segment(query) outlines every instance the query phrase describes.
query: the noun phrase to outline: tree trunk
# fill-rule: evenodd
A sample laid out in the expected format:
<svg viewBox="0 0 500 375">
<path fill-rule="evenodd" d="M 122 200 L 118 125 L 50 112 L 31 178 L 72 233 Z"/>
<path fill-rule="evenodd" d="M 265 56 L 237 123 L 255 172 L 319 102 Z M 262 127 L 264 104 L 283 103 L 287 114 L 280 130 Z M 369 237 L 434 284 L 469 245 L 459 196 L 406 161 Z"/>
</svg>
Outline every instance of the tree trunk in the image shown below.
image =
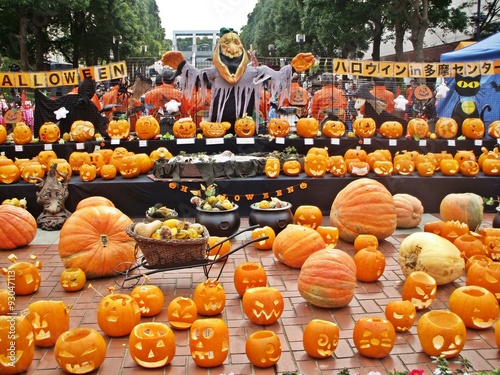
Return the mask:
<svg viewBox="0 0 500 375">
<path fill-rule="evenodd" d="M 19 43 L 20 61 L 20 65 L 21 71 L 29 71 L 29 56 L 27 46 L 27 37 L 28 33 L 27 32 L 28 22 L 26 16 L 25 11 L 21 6 L 19 9 Z"/>
<path fill-rule="evenodd" d="M 402 21 L 396 21 L 395 24 L 395 49 L 396 61 L 401 62 L 399 61 L 404 61 L 404 40 L 405 30 Z"/>
</svg>

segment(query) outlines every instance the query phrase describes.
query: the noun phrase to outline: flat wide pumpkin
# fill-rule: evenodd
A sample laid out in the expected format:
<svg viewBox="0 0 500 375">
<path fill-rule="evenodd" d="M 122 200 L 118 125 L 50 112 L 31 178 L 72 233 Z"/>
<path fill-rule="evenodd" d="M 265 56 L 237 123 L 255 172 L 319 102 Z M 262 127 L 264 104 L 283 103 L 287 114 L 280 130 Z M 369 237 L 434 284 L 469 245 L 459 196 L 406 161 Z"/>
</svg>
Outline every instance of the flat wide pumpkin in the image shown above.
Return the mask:
<svg viewBox="0 0 500 375">
<path fill-rule="evenodd" d="M 131 263 L 135 263 L 134 250 L 136 242 L 126 234 L 125 228 L 132 224 L 132 220 L 115 207 L 102 206 L 80 208 L 70 216 L 61 228 L 58 248 L 61 259 L 66 268 L 81 268 L 85 273 L 87 278 L 95 278 L 113 276 L 116 271 L 124 271 Z"/>
<path fill-rule="evenodd" d="M 396 229 L 397 223 L 397 215 L 394 200 L 391 193 L 380 183 L 374 180 L 367 178 L 360 178 L 350 183 L 337 194 L 332 204 L 330 214 L 330 220 L 331 226 L 338 227 L 340 238 L 347 242 L 353 243 L 356 237 L 360 234 L 373 234 L 379 239 L 383 239 L 392 235 Z"/>
<path fill-rule="evenodd" d="M 36 220 L 29 211 L 23 208 L 11 205 L 0 205 L 0 222 L 2 223 L 0 226 L 0 250 L 10 250 L 30 244 L 35 238 L 37 231 L 37 225 Z"/>
</svg>

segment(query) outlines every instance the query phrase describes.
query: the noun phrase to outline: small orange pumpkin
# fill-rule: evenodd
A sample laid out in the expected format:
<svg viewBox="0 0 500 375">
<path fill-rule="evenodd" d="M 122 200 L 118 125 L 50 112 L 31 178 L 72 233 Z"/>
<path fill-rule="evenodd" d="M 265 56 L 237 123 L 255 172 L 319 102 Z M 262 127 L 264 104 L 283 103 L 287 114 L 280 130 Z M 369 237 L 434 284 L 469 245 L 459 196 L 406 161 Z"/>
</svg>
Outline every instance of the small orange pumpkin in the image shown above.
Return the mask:
<svg viewBox="0 0 500 375">
<path fill-rule="evenodd" d="M 43 143 L 54 143 L 58 141 L 60 137 L 60 129 L 58 125 L 54 123 L 50 122 L 46 122 L 40 127 L 39 132 L 39 136 Z"/>
<path fill-rule="evenodd" d="M 374 119 L 372 118 L 357 118 L 352 125 L 353 131 L 354 131 L 354 135 L 363 138 L 370 138 L 374 136 L 376 132 L 376 123 Z"/>
<path fill-rule="evenodd" d="M 403 133 L 403 127 L 401 123 L 397 121 L 387 121 L 381 124 L 379 132 L 384 138 L 393 139 L 394 139 L 402 137 Z"/>
<path fill-rule="evenodd" d="M 346 128 L 345 124 L 341 121 L 327 120 L 323 125 L 323 127 L 322 132 L 325 137 L 330 138 L 339 138 L 343 136 L 346 132 Z"/>
<path fill-rule="evenodd" d="M 143 140 L 147 140 L 154 139 L 160 132 L 160 126 L 157 120 L 152 116 L 141 116 L 136 122 L 135 128 L 138 138 Z"/>
<path fill-rule="evenodd" d="M 318 134 L 319 128 L 319 124 L 318 120 L 312 117 L 301 117 L 297 122 L 296 127 L 297 135 L 303 138 L 313 138 L 317 136 Z"/>
<path fill-rule="evenodd" d="M 222 138 L 231 127 L 231 123 L 227 122 L 212 122 L 202 121 L 199 125 L 203 133 L 203 135 L 207 138 Z"/>
<path fill-rule="evenodd" d="M 196 123 L 192 120 L 193 119 L 189 117 L 187 118 L 182 118 L 176 121 L 173 125 L 173 133 L 176 138 L 192 138 L 196 137 L 196 133 L 197 129 Z"/>
<path fill-rule="evenodd" d="M 437 120 L 435 127 L 435 132 L 438 138 L 448 139 L 455 138 L 458 133 L 458 125 L 455 119 L 446 117 L 442 117 Z"/>
<path fill-rule="evenodd" d="M 253 137 L 255 133 L 256 129 L 256 125 L 254 119 L 250 116 L 244 116 L 246 117 L 238 118 L 236 121 L 234 126 L 235 132 L 238 137 L 246 138 Z"/>
<path fill-rule="evenodd" d="M 465 118 L 462 124 L 462 134 L 468 139 L 482 139 L 485 133 L 485 129 L 484 122 L 479 118 Z"/>
<path fill-rule="evenodd" d="M 298 160 L 294 159 L 292 160 L 288 160 L 283 163 L 283 173 L 288 176 L 297 176 L 301 173 L 302 169 L 302 166 Z"/>
<path fill-rule="evenodd" d="M 22 122 L 18 122 L 17 124 L 13 125 L 13 139 L 16 145 L 23 145 L 28 143 L 32 141 L 33 137 L 33 134 L 31 128 L 26 124 Z"/>
<path fill-rule="evenodd" d="M 75 120 L 71 126 L 70 130 L 70 134 L 72 138 L 75 142 L 84 142 L 89 141 L 93 139 L 95 133 L 95 129 L 93 123 L 89 121 L 81 120 Z"/>
<path fill-rule="evenodd" d="M 430 135 L 428 122 L 425 119 L 421 118 L 413 118 L 408 122 L 407 129 L 407 136 L 414 137 L 422 138 L 426 138 Z"/>
<path fill-rule="evenodd" d="M 287 119 L 281 118 L 274 118 L 270 120 L 269 121 L 267 126 L 268 132 L 271 136 L 278 137 L 287 137 L 290 131 L 290 125 Z"/>
</svg>

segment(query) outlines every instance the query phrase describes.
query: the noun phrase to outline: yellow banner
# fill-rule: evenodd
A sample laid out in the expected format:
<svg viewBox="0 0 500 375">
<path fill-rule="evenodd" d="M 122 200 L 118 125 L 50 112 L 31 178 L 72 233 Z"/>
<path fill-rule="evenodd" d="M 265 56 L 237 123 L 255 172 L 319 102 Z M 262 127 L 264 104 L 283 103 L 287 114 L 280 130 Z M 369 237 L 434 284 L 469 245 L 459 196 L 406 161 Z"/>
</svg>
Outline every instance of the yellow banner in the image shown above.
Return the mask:
<svg viewBox="0 0 500 375">
<path fill-rule="evenodd" d="M 102 66 L 84 67 L 74 69 L 57 71 L 31 72 L 0 72 L 0 88 L 43 88 L 61 86 L 77 86 L 79 82 L 86 78 L 91 78 L 97 82 L 122 78 L 127 76 L 127 64 L 123 61 Z"/>
<path fill-rule="evenodd" d="M 466 76 L 491 75 L 500 73 L 500 60 L 491 60 L 472 62 L 429 63 L 403 62 L 373 61 L 341 59 L 334 59 L 333 64 L 333 73 L 341 75 L 356 75 L 370 77 L 418 78 L 454 77 L 457 73 Z"/>
</svg>

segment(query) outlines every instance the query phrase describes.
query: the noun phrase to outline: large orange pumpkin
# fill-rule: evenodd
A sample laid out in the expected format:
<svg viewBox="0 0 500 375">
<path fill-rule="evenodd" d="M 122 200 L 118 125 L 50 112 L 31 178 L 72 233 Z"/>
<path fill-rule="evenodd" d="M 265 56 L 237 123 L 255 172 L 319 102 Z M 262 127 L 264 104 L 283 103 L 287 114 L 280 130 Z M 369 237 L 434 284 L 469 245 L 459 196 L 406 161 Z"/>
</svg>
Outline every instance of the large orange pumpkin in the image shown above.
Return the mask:
<svg viewBox="0 0 500 375">
<path fill-rule="evenodd" d="M 11 205 L 0 205 L 0 221 L 2 224 L 0 227 L 0 250 L 10 250 L 27 245 L 32 242 L 36 235 L 37 229 L 37 225 L 36 220 L 30 212 L 23 208 Z"/>
<path fill-rule="evenodd" d="M 443 221 L 457 220 L 468 225 L 471 230 L 474 230 L 480 226 L 483 218 L 483 200 L 481 196 L 473 193 L 451 193 L 444 197 L 440 205 L 440 214 Z"/>
<path fill-rule="evenodd" d="M 115 207 L 103 206 L 79 208 L 68 218 L 61 229 L 58 249 L 62 262 L 66 268 L 81 268 L 88 278 L 95 278 L 115 275 L 116 271 L 124 271 L 130 264 L 135 262 L 134 250 L 136 242 L 126 234 L 125 228 L 132 224 L 132 220 Z"/>
<path fill-rule="evenodd" d="M 412 195 L 400 193 L 393 196 L 394 202 L 396 206 L 397 220 L 397 228 L 413 228 L 419 225 L 421 221 L 424 212 L 424 208 L 420 200 Z"/>
<path fill-rule="evenodd" d="M 341 250 L 335 249 L 323 249 L 309 256 L 301 268 L 297 285 L 300 295 L 312 305 L 325 308 L 338 308 L 343 307 L 350 303 L 353 297 L 356 284 L 356 267 L 354 261 L 348 254 Z"/>
<path fill-rule="evenodd" d="M 79 202 L 76 207 L 76 210 L 78 210 L 85 207 L 94 206 L 100 206 L 102 205 L 107 206 L 114 207 L 114 203 L 112 201 L 105 197 L 101 196 L 91 196 L 86 198 L 85 198 L 80 201 Z"/>
<path fill-rule="evenodd" d="M 295 224 L 289 224 L 286 228 L 281 231 L 276 237 L 273 243 L 272 249 L 275 256 L 279 261 L 293 268 L 301 268 L 305 260 L 313 253 L 319 250 L 325 249 L 326 245 L 322 237 L 315 229 Z"/>
<path fill-rule="evenodd" d="M 396 209 L 392 195 L 382 184 L 374 180 L 367 178 L 360 178 L 350 183 L 337 194 L 332 204 L 330 214 L 330 221 L 331 225 L 338 228 L 340 237 L 345 241 L 353 243 L 358 234 L 373 234 L 379 239 L 383 239 L 393 234 L 397 226 L 397 216 Z"/>
</svg>

